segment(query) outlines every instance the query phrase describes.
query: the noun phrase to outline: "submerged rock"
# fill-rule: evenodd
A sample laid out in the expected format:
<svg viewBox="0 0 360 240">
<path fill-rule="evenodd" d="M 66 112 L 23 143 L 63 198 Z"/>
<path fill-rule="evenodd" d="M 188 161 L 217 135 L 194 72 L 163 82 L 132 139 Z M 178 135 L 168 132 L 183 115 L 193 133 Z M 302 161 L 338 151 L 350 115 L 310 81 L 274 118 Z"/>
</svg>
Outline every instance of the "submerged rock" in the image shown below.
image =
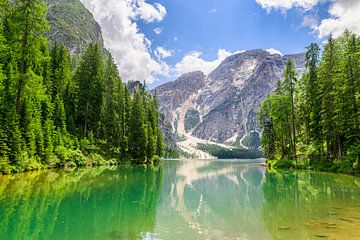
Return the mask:
<svg viewBox="0 0 360 240">
<path fill-rule="evenodd" d="M 281 230 L 289 230 L 292 228 L 289 226 L 282 226 L 277 229 Z"/>
<path fill-rule="evenodd" d="M 324 228 L 335 228 L 337 227 L 336 223 L 332 222 L 324 221 L 312 220 L 308 222 L 305 225 L 309 227 Z"/>
<path fill-rule="evenodd" d="M 328 234 L 317 234 L 314 236 L 321 238 L 327 238 L 331 236 Z"/>
<path fill-rule="evenodd" d="M 348 218 L 344 217 L 340 217 L 339 219 L 343 221 L 349 222 L 353 222 L 353 219 Z"/>
</svg>

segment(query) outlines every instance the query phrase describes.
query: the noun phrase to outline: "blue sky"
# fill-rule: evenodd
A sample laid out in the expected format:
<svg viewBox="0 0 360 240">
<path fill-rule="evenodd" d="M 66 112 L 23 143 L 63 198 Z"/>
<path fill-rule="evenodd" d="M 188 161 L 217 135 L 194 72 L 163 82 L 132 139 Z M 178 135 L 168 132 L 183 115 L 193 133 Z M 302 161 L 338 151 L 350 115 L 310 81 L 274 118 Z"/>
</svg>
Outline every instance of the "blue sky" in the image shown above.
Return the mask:
<svg viewBox="0 0 360 240">
<path fill-rule="evenodd" d="M 214 59 L 217 55 L 217 50 L 221 48 L 234 52 L 238 50 L 246 50 L 258 48 L 274 48 L 284 53 L 294 53 L 303 51 L 305 46 L 314 41 L 317 41 L 317 37 L 311 33 L 311 29 L 301 26 L 302 20 L 297 14 L 295 9 L 288 12 L 286 16 L 279 11 L 273 11 L 268 14 L 262 7 L 253 0 L 224 0 L 220 1 L 212 0 L 164 0 L 159 2 L 165 6 L 167 10 L 167 15 L 161 23 L 155 23 L 149 24 L 139 21 L 139 28 L 151 39 L 154 46 L 163 46 L 168 49 L 172 49 L 176 50 L 174 56 L 168 60 L 174 64 L 185 54 L 190 51 L 201 51 L 206 59 Z M 158 35 L 152 30 L 157 27 L 162 28 L 162 33 Z M 177 41 L 173 41 L 176 36 Z"/>
<path fill-rule="evenodd" d="M 306 46 L 313 42 L 322 43 L 329 34 L 338 35 L 348 27 L 356 33 L 360 32 L 360 19 L 357 14 L 360 10 L 360 1 L 356 0 L 81 0 L 93 14 L 102 27 L 105 42 L 105 46 L 109 48 L 118 64 L 120 72 L 124 80 L 146 80 L 151 88 L 167 81 L 173 80 L 182 73 L 194 70 L 201 70 L 207 73 L 215 67 L 228 55 L 243 50 L 258 49 L 275 49 L 284 54 L 303 52 Z"/>
</svg>

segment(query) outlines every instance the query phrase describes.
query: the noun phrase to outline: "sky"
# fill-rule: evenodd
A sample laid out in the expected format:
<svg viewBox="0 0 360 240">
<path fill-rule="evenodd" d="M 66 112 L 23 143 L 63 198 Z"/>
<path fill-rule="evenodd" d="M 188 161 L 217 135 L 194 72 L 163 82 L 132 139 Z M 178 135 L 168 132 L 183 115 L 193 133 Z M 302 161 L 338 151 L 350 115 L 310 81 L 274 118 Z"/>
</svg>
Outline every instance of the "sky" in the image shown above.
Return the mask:
<svg viewBox="0 0 360 240">
<path fill-rule="evenodd" d="M 329 35 L 338 36 L 347 28 L 360 35 L 360 0 L 80 0 L 92 13 L 101 26 L 105 45 L 111 52 L 119 68 L 120 75 L 124 81 L 133 80 L 146 81 L 149 88 L 153 88 L 165 82 L 174 80 L 182 74 L 192 71 L 202 71 L 207 74 L 214 70 L 225 58 L 233 54 L 252 49 L 264 49 L 274 53 L 285 54 L 304 52 L 306 46 L 313 42 L 323 45 Z"/>
</svg>

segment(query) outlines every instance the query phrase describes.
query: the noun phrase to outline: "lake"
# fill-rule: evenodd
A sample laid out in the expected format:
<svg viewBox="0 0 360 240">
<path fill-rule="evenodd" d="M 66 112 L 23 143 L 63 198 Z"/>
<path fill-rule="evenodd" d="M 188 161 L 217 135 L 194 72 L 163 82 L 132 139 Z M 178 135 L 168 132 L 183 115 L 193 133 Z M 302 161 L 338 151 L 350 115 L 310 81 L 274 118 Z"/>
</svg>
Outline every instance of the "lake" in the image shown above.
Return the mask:
<svg viewBox="0 0 360 240">
<path fill-rule="evenodd" d="M 260 166 L 259 161 L 254 162 L 245 160 L 229 161 L 174 160 L 165 162 L 159 167 L 127 166 L 73 170 L 39 171 L 0 177 L 0 239 L 163 239 L 256 239 L 360 239 L 360 178 L 326 173 L 304 172 L 270 171 Z"/>
</svg>

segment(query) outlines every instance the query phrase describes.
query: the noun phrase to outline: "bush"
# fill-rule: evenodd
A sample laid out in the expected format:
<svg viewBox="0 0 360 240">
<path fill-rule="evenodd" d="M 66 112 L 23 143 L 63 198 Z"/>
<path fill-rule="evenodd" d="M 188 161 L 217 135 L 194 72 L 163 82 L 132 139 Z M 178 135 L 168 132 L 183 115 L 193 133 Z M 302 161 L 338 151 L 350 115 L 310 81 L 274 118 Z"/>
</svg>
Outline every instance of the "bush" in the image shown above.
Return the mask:
<svg viewBox="0 0 360 240">
<path fill-rule="evenodd" d="M 0 175 L 1 173 L 6 174 L 10 174 L 12 172 L 12 168 L 9 164 L 9 162 L 7 158 L 5 157 L 0 157 Z"/>
<path fill-rule="evenodd" d="M 118 160 L 116 159 L 112 159 L 108 161 L 108 165 L 113 166 L 118 164 Z"/>
<path fill-rule="evenodd" d="M 85 157 L 80 150 L 70 150 L 68 153 L 68 157 L 67 155 L 68 160 L 72 161 L 78 166 L 85 166 L 87 165 L 87 161 Z"/>
<path fill-rule="evenodd" d="M 92 146 L 88 139 L 84 138 L 85 139 L 81 139 L 80 144 L 81 149 L 87 153 L 85 154 L 90 153 L 92 152 Z"/>
<path fill-rule="evenodd" d="M 50 155 L 47 159 L 47 163 L 49 168 L 54 168 L 60 164 L 60 160 L 57 156 L 52 154 L 53 155 Z"/>
<path fill-rule="evenodd" d="M 67 151 L 68 151 L 65 147 L 61 146 L 57 146 L 59 147 L 56 147 L 55 151 L 55 155 L 57 156 L 60 161 L 60 163 L 65 163 L 67 160 Z"/>
<path fill-rule="evenodd" d="M 71 161 L 67 162 L 64 164 L 65 169 L 66 168 L 76 168 L 77 167 L 76 163 L 75 163 Z"/>
<path fill-rule="evenodd" d="M 106 165 L 109 163 L 100 155 L 95 153 L 93 153 L 89 155 L 90 160 L 92 160 L 93 165 L 97 166 Z"/>
<path fill-rule="evenodd" d="M 156 165 L 162 162 L 161 158 L 158 156 L 156 155 L 152 157 L 151 162 Z"/>
<path fill-rule="evenodd" d="M 34 157 L 30 157 L 28 162 L 27 163 L 25 167 L 25 170 L 29 171 L 34 170 L 38 170 L 44 168 L 44 166 L 40 163 L 41 161 L 42 160 L 38 157 L 32 156 Z"/>
<path fill-rule="evenodd" d="M 352 170 L 353 164 L 347 159 L 344 159 L 340 160 L 335 160 L 331 165 L 329 168 L 330 169 L 324 169 L 331 172 L 340 173 L 348 173 L 348 174 L 352 172 Z"/>
<path fill-rule="evenodd" d="M 64 164 L 69 162 L 73 162 L 78 166 L 85 166 L 87 165 L 87 161 L 85 157 L 80 150 L 74 150 L 68 149 L 62 146 L 58 146 L 55 150 L 55 153 L 58 158 L 60 161 L 61 165 L 65 165 Z"/>
<path fill-rule="evenodd" d="M 272 165 L 274 168 L 285 169 L 292 169 L 296 168 L 296 165 L 294 161 L 290 160 L 277 160 L 279 161 L 274 161 L 272 164 Z"/>
</svg>

